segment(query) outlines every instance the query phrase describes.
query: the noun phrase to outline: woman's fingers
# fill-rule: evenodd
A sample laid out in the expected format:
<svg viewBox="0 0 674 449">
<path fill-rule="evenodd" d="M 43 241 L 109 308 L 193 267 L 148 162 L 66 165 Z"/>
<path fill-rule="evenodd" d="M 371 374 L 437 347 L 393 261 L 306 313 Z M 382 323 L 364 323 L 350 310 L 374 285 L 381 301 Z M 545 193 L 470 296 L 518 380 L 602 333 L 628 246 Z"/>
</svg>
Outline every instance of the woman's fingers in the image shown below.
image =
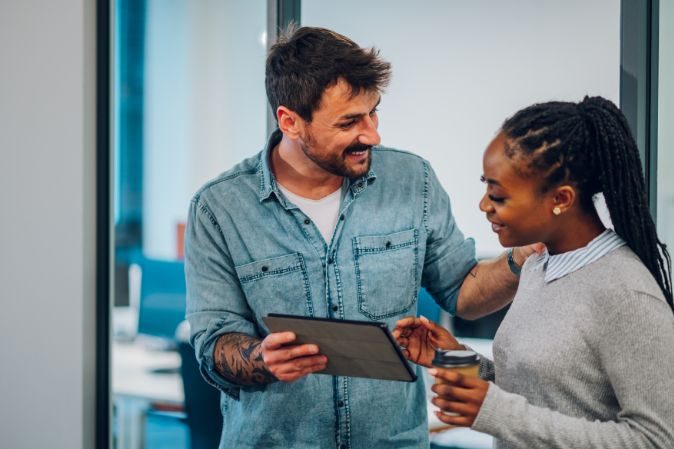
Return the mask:
<svg viewBox="0 0 674 449">
<path fill-rule="evenodd" d="M 431 402 L 438 407 L 443 411 L 449 414 L 454 414 L 464 416 L 476 416 L 479 409 L 476 405 L 462 402 L 455 401 L 451 401 L 437 397 L 434 397 Z"/>
<path fill-rule="evenodd" d="M 462 427 L 468 427 L 472 426 L 474 419 L 468 417 L 462 416 L 455 416 L 447 415 L 441 411 L 436 411 L 435 413 L 439 420 L 445 423 L 453 426 Z"/>
<path fill-rule="evenodd" d="M 446 384 L 436 384 L 431 387 L 432 391 L 439 395 L 441 397 L 462 402 L 469 402 L 474 399 L 474 395 L 471 394 L 472 390 L 458 387 L 452 385 Z"/>
</svg>

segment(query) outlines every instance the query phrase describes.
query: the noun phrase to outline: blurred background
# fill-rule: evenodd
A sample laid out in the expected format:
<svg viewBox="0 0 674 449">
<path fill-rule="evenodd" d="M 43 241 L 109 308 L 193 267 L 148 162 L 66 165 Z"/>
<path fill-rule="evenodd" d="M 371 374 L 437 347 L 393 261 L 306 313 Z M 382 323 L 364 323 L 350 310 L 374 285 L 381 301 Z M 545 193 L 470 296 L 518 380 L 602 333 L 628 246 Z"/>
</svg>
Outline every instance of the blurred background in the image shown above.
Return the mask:
<svg viewBox="0 0 674 449">
<path fill-rule="evenodd" d="M 482 152 L 505 118 L 530 103 L 554 100 L 580 101 L 584 95 L 601 95 L 622 106 L 640 136 L 646 133 L 643 107 L 638 103 L 641 74 L 630 71 L 630 54 L 639 55 L 639 49 L 626 47 L 624 20 L 631 3 L 617 0 L 570 1 L 510 0 L 441 1 L 341 0 L 269 1 L 211 0 L 192 2 L 173 0 L 118 0 L 113 2 L 112 116 L 114 249 L 113 266 L 113 444 L 119 448 L 216 447 L 219 430 L 217 392 L 200 380 L 187 340 L 184 318 L 183 234 L 190 197 L 208 180 L 261 149 L 273 128 L 264 88 L 265 54 L 280 24 L 289 22 L 330 28 L 367 47 L 374 45 L 393 66 L 394 77 L 379 106 L 381 144 L 411 151 L 429 159 L 452 200 L 455 217 L 464 234 L 476 239 L 478 258 L 490 258 L 504 251 L 477 206 L 485 188 L 480 182 Z M 674 243 L 674 182 L 665 175 L 674 158 L 672 126 L 657 126 L 657 158 L 644 150 L 644 166 L 650 175 L 652 203 L 662 238 Z M 504 311 L 473 323 L 448 317 L 421 291 L 419 311 L 444 323 L 487 353 Z M 432 434 L 434 447 L 469 448 L 491 447 L 491 438 L 471 431 L 454 429 Z M 672 80 L 672 31 L 660 25 L 660 80 Z M 672 122 L 674 101 L 660 101 L 654 113 L 661 123 Z M 659 23 L 674 22 L 671 2 L 659 8 Z M 660 97 L 672 99 L 671 82 L 658 84 Z M 641 146 L 654 144 L 643 137 Z"/>
</svg>

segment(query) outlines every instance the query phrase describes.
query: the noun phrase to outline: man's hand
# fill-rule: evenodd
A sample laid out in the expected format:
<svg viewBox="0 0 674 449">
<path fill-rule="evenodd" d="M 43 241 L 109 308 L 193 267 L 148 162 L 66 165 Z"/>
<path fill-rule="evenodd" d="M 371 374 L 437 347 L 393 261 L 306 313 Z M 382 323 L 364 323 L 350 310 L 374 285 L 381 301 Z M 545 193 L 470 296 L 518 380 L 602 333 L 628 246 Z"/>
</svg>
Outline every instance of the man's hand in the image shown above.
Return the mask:
<svg viewBox="0 0 674 449">
<path fill-rule="evenodd" d="M 545 245 L 542 243 L 534 243 L 526 246 L 518 247 L 513 248 L 513 259 L 515 263 L 521 267 L 530 255 L 537 253 L 540 254 L 545 251 Z"/>
<path fill-rule="evenodd" d="M 408 316 L 398 321 L 392 333 L 394 337 L 402 348 L 405 356 L 414 363 L 427 367 L 431 366 L 434 354 L 436 348 L 449 349 L 464 349 L 449 331 L 424 317 L 417 318 L 412 316 Z"/>
<path fill-rule="evenodd" d="M 438 395 L 432 399 L 432 403 L 441 409 L 435 414 L 442 422 L 455 426 L 472 427 L 484 401 L 490 384 L 482 379 L 443 369 L 430 369 L 429 374 L 434 375 L 439 382 L 432 386 L 432 390 Z"/>
<path fill-rule="evenodd" d="M 281 332 L 279 333 L 271 333 L 261 343 L 262 358 L 268 371 L 272 373 L 278 380 L 285 382 L 291 382 L 314 372 L 321 371 L 325 369 L 327 362 L 327 357 L 319 354 L 319 348 L 315 345 L 311 344 L 297 345 L 291 345 L 296 339 L 295 333 L 289 332 Z"/>
<path fill-rule="evenodd" d="M 456 307 L 456 315 L 465 319 L 474 320 L 500 310 L 511 302 L 516 292 L 519 281 L 519 277 L 512 273 L 508 266 L 506 253 L 495 258 L 481 261 L 473 267 L 465 277 L 459 292 Z M 535 243 L 529 245 L 513 248 L 513 260 L 520 268 L 529 256 L 535 253 L 542 253 L 545 249 L 545 245 L 541 243 Z"/>
</svg>

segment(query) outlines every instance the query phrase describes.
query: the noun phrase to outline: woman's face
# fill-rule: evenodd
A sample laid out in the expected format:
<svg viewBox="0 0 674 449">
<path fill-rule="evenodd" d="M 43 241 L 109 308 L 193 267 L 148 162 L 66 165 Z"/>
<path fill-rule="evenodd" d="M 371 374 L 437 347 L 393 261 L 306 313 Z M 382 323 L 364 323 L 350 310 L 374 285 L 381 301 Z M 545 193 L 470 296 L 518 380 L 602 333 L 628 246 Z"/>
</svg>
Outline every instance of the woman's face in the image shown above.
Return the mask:
<svg viewBox="0 0 674 449">
<path fill-rule="evenodd" d="M 517 164 L 524 164 L 519 158 L 509 158 L 505 152 L 506 135 L 499 133 L 488 146 L 483 157 L 483 180 L 487 187 L 485 195 L 481 199 L 479 206 L 492 226 L 492 230 L 498 234 L 499 242 L 505 247 L 514 247 L 539 242 L 549 242 L 556 230 L 556 225 L 552 211 L 555 206 L 552 193 L 540 193 L 541 179 L 536 175 L 525 176 L 525 166 L 516 171 Z"/>
</svg>

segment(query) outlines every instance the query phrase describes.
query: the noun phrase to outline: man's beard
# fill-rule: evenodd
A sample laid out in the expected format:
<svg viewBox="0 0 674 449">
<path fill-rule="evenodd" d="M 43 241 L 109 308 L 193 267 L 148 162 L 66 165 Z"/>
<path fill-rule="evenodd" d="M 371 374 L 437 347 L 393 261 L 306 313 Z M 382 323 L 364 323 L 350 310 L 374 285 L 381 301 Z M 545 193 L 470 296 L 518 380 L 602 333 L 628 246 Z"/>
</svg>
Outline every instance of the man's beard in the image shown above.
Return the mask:
<svg viewBox="0 0 674 449">
<path fill-rule="evenodd" d="M 371 150 L 372 146 L 359 143 L 355 143 L 349 146 L 339 154 L 320 157 L 312 150 L 313 139 L 310 134 L 300 144 L 302 150 L 307 157 L 322 169 L 334 175 L 346 177 L 350 179 L 356 179 L 361 177 L 368 173 L 371 165 Z M 346 162 L 345 156 L 351 153 L 361 152 L 367 150 L 367 156 L 365 162 L 350 166 Z"/>
</svg>

